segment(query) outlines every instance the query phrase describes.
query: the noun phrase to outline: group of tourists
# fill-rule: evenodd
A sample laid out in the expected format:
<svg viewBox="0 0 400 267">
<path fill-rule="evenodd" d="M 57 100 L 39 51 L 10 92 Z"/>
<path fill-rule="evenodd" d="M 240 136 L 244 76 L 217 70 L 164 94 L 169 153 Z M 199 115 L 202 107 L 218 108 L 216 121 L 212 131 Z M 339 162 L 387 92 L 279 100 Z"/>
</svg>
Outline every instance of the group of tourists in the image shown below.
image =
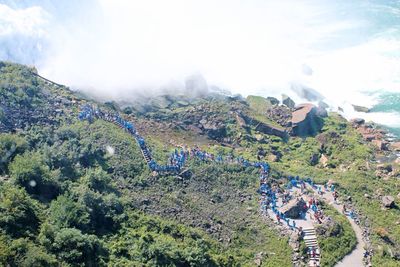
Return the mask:
<svg viewBox="0 0 400 267">
<path fill-rule="evenodd" d="M 151 170 L 160 173 L 177 173 L 181 171 L 186 161 L 190 158 L 196 158 L 202 161 L 211 161 L 219 163 L 225 163 L 224 159 L 222 155 L 215 155 L 202 150 L 197 146 L 190 149 L 182 149 L 178 151 L 177 149 L 171 154 L 166 165 L 159 165 L 151 155 L 151 152 L 146 143 L 144 138 L 140 136 L 135 127 L 134 124 L 124 119 L 117 114 L 112 114 L 101 111 L 99 108 L 92 105 L 87 104 L 82 107 L 78 116 L 79 120 L 87 120 L 91 123 L 95 118 L 99 118 L 114 123 L 131 134 L 137 142 Z M 244 167 L 254 167 L 262 169 L 263 175 L 269 172 L 269 167 L 268 163 L 259 161 L 257 162 L 251 162 L 241 157 L 236 157 L 236 163 Z M 233 162 L 233 156 L 227 156 L 227 161 Z"/>
</svg>

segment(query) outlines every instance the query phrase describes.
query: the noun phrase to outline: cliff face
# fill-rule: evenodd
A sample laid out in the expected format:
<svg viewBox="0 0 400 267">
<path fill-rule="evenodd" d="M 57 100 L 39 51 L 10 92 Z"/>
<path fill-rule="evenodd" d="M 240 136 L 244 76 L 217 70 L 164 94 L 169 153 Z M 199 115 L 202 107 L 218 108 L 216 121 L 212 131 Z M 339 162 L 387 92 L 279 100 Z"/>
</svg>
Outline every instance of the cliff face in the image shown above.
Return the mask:
<svg viewBox="0 0 400 267">
<path fill-rule="evenodd" d="M 292 128 L 292 135 L 299 136 L 313 136 L 317 134 L 321 130 L 323 126 L 323 122 L 322 117 L 326 115 L 317 109 L 318 108 L 311 104 L 307 103 L 308 104 L 302 104 L 296 107 L 292 114 L 292 120 L 291 118 Z"/>
</svg>

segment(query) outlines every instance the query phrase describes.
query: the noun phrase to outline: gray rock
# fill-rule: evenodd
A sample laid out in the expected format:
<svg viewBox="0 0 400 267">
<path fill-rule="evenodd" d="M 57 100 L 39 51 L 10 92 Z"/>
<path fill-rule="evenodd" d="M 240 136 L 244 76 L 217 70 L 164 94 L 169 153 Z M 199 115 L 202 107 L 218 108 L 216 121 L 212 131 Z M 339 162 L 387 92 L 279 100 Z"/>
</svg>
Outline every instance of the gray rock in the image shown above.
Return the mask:
<svg viewBox="0 0 400 267">
<path fill-rule="evenodd" d="M 370 109 L 366 107 L 356 105 L 352 105 L 354 110 L 358 112 L 361 112 L 366 113 L 370 112 Z"/>
<path fill-rule="evenodd" d="M 387 195 L 382 197 L 381 202 L 383 206 L 383 207 L 387 208 L 391 208 L 394 207 L 395 202 L 394 201 L 394 197 L 392 196 Z"/>
<path fill-rule="evenodd" d="M 279 103 L 279 100 L 273 97 L 268 97 L 265 99 L 269 100 L 269 102 L 273 105 L 279 105 L 280 101 Z"/>
<path fill-rule="evenodd" d="M 285 105 L 290 108 L 294 108 L 295 106 L 295 102 L 288 96 L 284 94 L 282 94 L 282 104 Z"/>
</svg>

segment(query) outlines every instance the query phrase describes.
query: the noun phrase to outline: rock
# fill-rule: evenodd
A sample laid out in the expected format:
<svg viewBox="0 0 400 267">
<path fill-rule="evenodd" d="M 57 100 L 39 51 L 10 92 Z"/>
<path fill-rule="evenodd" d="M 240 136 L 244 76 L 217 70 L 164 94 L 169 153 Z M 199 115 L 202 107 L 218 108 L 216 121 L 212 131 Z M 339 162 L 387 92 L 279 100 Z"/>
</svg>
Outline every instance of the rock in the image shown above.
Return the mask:
<svg viewBox="0 0 400 267">
<path fill-rule="evenodd" d="M 397 198 L 400 199 L 400 193 L 398 193 Z"/>
<path fill-rule="evenodd" d="M 370 199 L 371 198 L 369 194 L 365 193 L 364 196 L 365 198 Z"/>
<path fill-rule="evenodd" d="M 350 121 L 353 126 L 353 127 L 357 127 L 365 123 L 365 120 L 361 118 L 356 118 L 354 119 L 353 119 Z"/>
<path fill-rule="evenodd" d="M 389 143 L 385 141 L 381 140 L 373 140 L 370 142 L 376 146 L 378 150 L 383 151 L 387 151 L 389 147 Z"/>
<path fill-rule="evenodd" d="M 262 264 L 262 260 L 264 257 L 264 253 L 262 252 L 260 252 L 255 255 L 255 259 L 254 262 L 256 266 L 261 266 Z"/>
<path fill-rule="evenodd" d="M 316 115 L 322 118 L 328 117 L 328 113 L 326 109 L 319 107 L 317 107 L 316 110 Z"/>
<path fill-rule="evenodd" d="M 319 154 L 317 153 L 313 153 L 310 159 L 310 161 L 309 161 L 311 166 L 314 166 L 318 164 L 319 160 Z"/>
<path fill-rule="evenodd" d="M 273 105 L 279 105 L 280 101 L 279 103 L 279 100 L 273 97 L 267 97 L 266 99 Z"/>
<path fill-rule="evenodd" d="M 322 101 L 319 101 L 318 103 L 318 107 L 325 109 L 328 109 L 329 107 L 329 105 Z"/>
<path fill-rule="evenodd" d="M 247 124 L 245 120 L 239 113 L 235 113 L 235 117 L 236 121 L 239 126 L 244 128 L 247 127 Z"/>
<path fill-rule="evenodd" d="M 288 134 L 287 134 L 286 130 L 277 127 L 266 123 L 260 122 L 253 120 L 253 123 L 256 123 L 256 126 L 255 130 L 269 135 L 274 135 L 282 138 L 286 138 Z"/>
<path fill-rule="evenodd" d="M 394 201 L 394 197 L 392 196 L 387 195 L 382 197 L 381 202 L 383 206 L 383 207 L 387 208 L 391 208 L 394 207 L 395 202 Z"/>
<path fill-rule="evenodd" d="M 295 107 L 295 102 L 288 96 L 284 94 L 282 94 L 282 104 L 287 106 L 287 107 L 291 108 L 291 109 Z"/>
<path fill-rule="evenodd" d="M 400 142 L 395 142 L 390 144 L 390 149 L 396 151 L 400 151 Z"/>
<path fill-rule="evenodd" d="M 267 158 L 269 162 L 278 162 L 279 160 L 278 156 L 273 154 L 269 154 Z"/>
<path fill-rule="evenodd" d="M 298 200 L 296 199 L 294 199 L 290 200 L 281 210 L 287 218 L 296 219 L 301 218 L 301 214 L 306 212 L 307 210 L 306 203 L 302 198 Z"/>
<path fill-rule="evenodd" d="M 378 164 L 377 167 L 378 170 L 387 172 L 388 173 L 392 172 L 393 170 L 393 166 L 390 164 Z"/>
<path fill-rule="evenodd" d="M 295 110 L 292 114 L 292 120 L 291 118 L 292 128 L 292 134 L 296 136 L 305 136 L 314 135 L 318 133 L 321 129 L 323 125 L 322 119 L 317 114 L 317 110 L 315 106 L 311 104 L 302 104 L 297 106 Z"/>
<path fill-rule="evenodd" d="M 262 262 L 263 261 L 259 258 L 256 258 L 254 261 L 255 265 L 257 266 L 261 266 Z"/>
<path fill-rule="evenodd" d="M 291 119 L 292 109 L 289 108 L 285 106 L 281 105 L 282 106 L 275 106 L 271 108 L 268 108 L 266 112 L 266 116 L 270 119 L 278 123 L 280 126 L 285 127 L 290 127 L 291 125 Z"/>
<path fill-rule="evenodd" d="M 319 160 L 319 162 L 323 167 L 327 167 L 329 159 L 328 158 L 328 157 L 323 154 L 322 154 Z"/>
<path fill-rule="evenodd" d="M 354 110 L 357 112 L 361 112 L 366 113 L 370 112 L 370 109 L 365 107 L 356 105 L 352 105 Z"/>
<path fill-rule="evenodd" d="M 255 137 L 256 141 L 261 143 L 265 142 L 264 136 L 261 134 L 255 134 Z"/>
</svg>

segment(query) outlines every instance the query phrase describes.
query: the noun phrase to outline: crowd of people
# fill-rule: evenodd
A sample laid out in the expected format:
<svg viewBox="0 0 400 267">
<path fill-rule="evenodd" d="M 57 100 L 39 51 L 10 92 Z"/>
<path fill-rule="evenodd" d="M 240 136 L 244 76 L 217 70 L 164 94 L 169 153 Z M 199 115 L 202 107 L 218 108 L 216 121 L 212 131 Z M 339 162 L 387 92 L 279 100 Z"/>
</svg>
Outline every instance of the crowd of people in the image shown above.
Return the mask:
<svg viewBox="0 0 400 267">
<path fill-rule="evenodd" d="M 165 165 L 158 164 L 151 154 L 151 152 L 146 143 L 144 138 L 140 136 L 135 127 L 134 124 L 124 119 L 118 114 L 112 114 L 104 112 L 97 107 L 87 104 L 82 107 L 78 117 L 81 120 L 87 120 L 91 122 L 96 118 L 102 119 L 113 123 L 117 125 L 128 132 L 134 137 L 147 161 L 149 168 L 153 171 L 160 173 L 176 173 L 180 172 L 189 158 L 196 158 L 202 161 L 211 161 L 219 163 L 223 163 L 227 162 L 230 163 L 234 162 L 233 156 L 227 156 L 226 161 L 222 155 L 215 155 L 206 151 L 202 150 L 198 147 L 190 148 L 183 148 L 179 150 L 175 149 L 174 153 L 171 153 L 168 159 L 168 163 Z M 241 157 L 236 157 L 235 163 L 239 164 L 244 167 L 248 167 L 252 166 L 258 168 L 260 168 L 263 173 L 269 173 L 269 163 L 259 161 L 255 162 L 251 162 Z"/>
</svg>

